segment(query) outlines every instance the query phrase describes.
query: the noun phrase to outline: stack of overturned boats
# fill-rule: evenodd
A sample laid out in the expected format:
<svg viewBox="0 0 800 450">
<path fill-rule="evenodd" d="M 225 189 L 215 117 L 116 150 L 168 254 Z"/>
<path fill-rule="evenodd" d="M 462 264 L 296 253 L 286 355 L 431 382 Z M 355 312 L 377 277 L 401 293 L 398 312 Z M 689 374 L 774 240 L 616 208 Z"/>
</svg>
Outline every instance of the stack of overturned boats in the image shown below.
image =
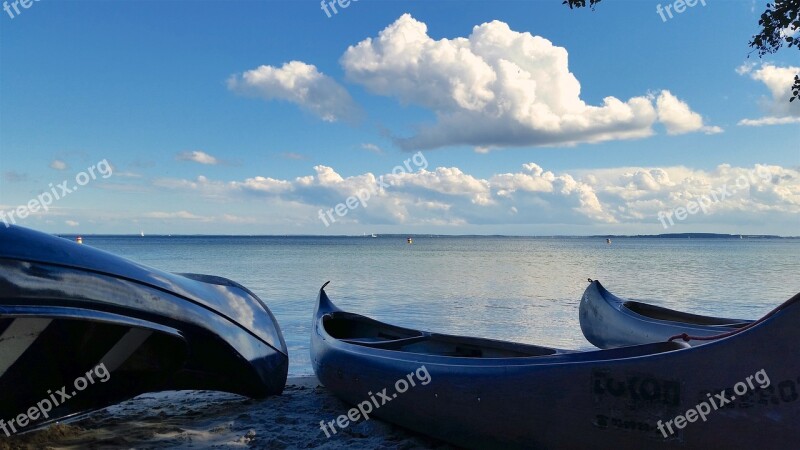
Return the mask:
<svg viewBox="0 0 800 450">
<path fill-rule="evenodd" d="M 26 431 L 59 419 L 102 408 L 146 392 L 186 389 L 220 390 L 257 398 L 282 393 L 288 370 L 288 352 L 278 324 L 266 305 L 246 288 L 230 280 L 213 276 L 162 272 L 68 240 L 19 227 L 0 227 L 0 420 L 5 435 Z"/>
<path fill-rule="evenodd" d="M 594 280 L 583 296 L 580 309 L 581 326 L 588 339 L 604 350 L 578 352 L 476 338 L 438 334 L 393 326 L 338 309 L 321 288 L 312 327 L 311 360 L 319 381 L 343 400 L 364 410 L 375 393 L 382 393 L 369 414 L 457 445 L 471 448 L 602 449 L 697 449 L 712 446 L 728 449 L 794 449 L 800 428 L 800 352 L 796 344 L 800 334 L 800 293 L 757 322 L 692 315 L 616 298 Z M 413 375 L 423 368 L 428 383 L 412 383 Z"/>
</svg>

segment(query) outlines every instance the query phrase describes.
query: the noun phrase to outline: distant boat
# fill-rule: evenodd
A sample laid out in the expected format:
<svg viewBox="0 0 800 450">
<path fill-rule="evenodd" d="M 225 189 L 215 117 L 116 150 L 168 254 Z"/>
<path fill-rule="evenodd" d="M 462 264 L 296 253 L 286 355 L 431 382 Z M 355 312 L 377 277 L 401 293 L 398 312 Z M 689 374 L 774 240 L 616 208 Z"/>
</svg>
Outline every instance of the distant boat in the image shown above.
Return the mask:
<svg viewBox="0 0 800 450">
<path fill-rule="evenodd" d="M 411 237 L 408 237 L 407 239 L 407 243 L 409 244 L 413 244 L 413 241 Z"/>
<path fill-rule="evenodd" d="M 143 232 L 144 231 L 140 231 L 140 236 L 143 237 L 145 236 Z"/>
<path fill-rule="evenodd" d="M 378 236 L 377 235 L 373 233 L 371 236 L 373 238 L 377 238 Z"/>
<path fill-rule="evenodd" d="M 741 239 L 743 239 L 743 236 L 741 235 L 738 237 Z"/>
</svg>

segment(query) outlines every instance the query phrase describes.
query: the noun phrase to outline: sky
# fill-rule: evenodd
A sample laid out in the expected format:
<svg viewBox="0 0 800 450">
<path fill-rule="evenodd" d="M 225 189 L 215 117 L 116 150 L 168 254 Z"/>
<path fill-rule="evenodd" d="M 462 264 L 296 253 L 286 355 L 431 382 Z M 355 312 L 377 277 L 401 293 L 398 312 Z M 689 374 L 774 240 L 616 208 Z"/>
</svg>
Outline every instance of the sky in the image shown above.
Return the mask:
<svg viewBox="0 0 800 450">
<path fill-rule="evenodd" d="M 761 58 L 747 46 L 767 1 L 708 0 L 688 2 L 605 0 L 594 9 L 571 10 L 558 0 L 475 1 L 354 0 L 350 1 L 106 1 L 28 0 L 27 6 L 6 1 L 0 11 L 0 220 L 49 232 L 81 234 L 278 234 L 349 235 L 396 233 L 547 235 L 642 234 L 698 232 L 800 235 L 800 101 L 788 102 L 793 75 L 800 72 L 800 56 L 794 47 Z"/>
</svg>

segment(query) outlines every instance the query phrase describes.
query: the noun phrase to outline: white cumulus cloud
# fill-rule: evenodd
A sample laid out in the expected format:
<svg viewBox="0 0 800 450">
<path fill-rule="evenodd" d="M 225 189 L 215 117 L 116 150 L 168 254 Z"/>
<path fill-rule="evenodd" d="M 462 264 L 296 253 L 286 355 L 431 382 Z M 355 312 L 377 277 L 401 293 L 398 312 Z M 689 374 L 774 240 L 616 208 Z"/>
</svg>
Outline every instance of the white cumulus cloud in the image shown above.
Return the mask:
<svg viewBox="0 0 800 450">
<path fill-rule="evenodd" d="M 705 126 L 701 115 L 691 110 L 688 104 L 682 101 L 665 89 L 658 97 L 656 101 L 658 116 L 658 120 L 666 127 L 668 134 L 675 135 L 698 131 L 704 132 L 708 134 L 715 134 L 723 131 L 720 127 L 714 126 Z"/>
<path fill-rule="evenodd" d="M 206 218 L 189 212 L 184 210 L 180 211 L 172 212 L 165 212 L 161 211 L 149 212 L 142 215 L 146 218 L 159 219 L 172 219 L 195 220 L 205 220 Z"/>
<path fill-rule="evenodd" d="M 756 119 L 742 119 L 737 125 L 746 126 L 781 125 L 795 123 L 800 123 L 800 101 L 788 102 L 791 95 L 791 88 L 794 82 L 794 77 L 800 73 L 800 67 L 789 66 L 785 67 L 776 66 L 772 64 L 766 63 L 759 66 L 748 64 L 740 66 L 736 71 L 741 75 L 747 75 L 754 80 L 762 82 L 770 92 L 770 97 L 765 96 L 760 99 L 759 104 L 767 115 Z"/>
<path fill-rule="evenodd" d="M 589 105 L 580 98 L 581 84 L 569 69 L 567 50 L 542 37 L 512 30 L 505 22 L 495 21 L 476 26 L 468 37 L 435 40 L 429 36 L 425 24 L 406 14 L 373 37 L 348 48 L 340 60 L 349 80 L 361 84 L 373 93 L 398 98 L 402 103 L 422 105 L 436 112 L 437 123 L 422 125 L 413 136 L 396 140 L 403 149 L 433 148 L 455 145 L 470 145 L 481 153 L 496 147 L 558 145 L 647 137 L 654 133 L 652 126 L 659 121 L 663 121 L 671 135 L 699 131 L 713 134 L 722 130 L 704 125 L 702 116 L 690 110 L 687 104 L 665 90 L 659 97 L 664 105 L 657 108 L 652 97 L 645 95 L 623 100 L 608 95 L 600 105 Z"/>
<path fill-rule="evenodd" d="M 313 65 L 298 61 L 290 61 L 279 67 L 264 65 L 237 75 L 232 75 L 228 80 L 228 89 L 241 94 L 260 97 L 266 100 L 284 100 L 295 104 L 326 121 L 331 122 L 356 119 L 358 115 L 358 108 L 347 91 L 332 78 L 322 73 Z"/>
<path fill-rule="evenodd" d="M 361 145 L 361 148 L 367 151 L 375 154 L 382 155 L 385 153 L 382 148 L 375 144 L 371 143 L 365 143 Z"/>
<path fill-rule="evenodd" d="M 209 154 L 202 151 L 187 151 L 179 153 L 175 158 L 180 161 L 189 161 L 198 163 L 206 165 L 215 165 L 219 164 L 219 160 Z"/>
<path fill-rule="evenodd" d="M 54 159 L 50 164 L 49 167 L 55 170 L 57 170 L 62 171 L 67 169 L 68 165 L 63 161 L 58 159 Z"/>
</svg>

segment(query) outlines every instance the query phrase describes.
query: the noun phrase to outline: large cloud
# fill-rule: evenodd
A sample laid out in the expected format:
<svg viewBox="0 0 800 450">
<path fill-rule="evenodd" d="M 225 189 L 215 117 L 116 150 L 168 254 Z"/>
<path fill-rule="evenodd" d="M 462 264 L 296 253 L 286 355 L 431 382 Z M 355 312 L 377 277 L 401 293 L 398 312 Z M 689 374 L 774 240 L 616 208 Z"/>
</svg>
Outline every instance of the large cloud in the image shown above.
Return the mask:
<svg viewBox="0 0 800 450">
<path fill-rule="evenodd" d="M 315 66 L 298 61 L 290 61 L 279 68 L 267 65 L 263 65 L 255 69 L 247 71 L 242 74 L 231 76 L 228 81 L 229 89 L 242 94 L 256 96 L 269 100 L 283 100 L 291 102 L 329 122 L 344 120 L 355 120 L 358 115 L 358 109 L 351 97 L 345 89 L 330 77 L 321 73 Z"/>
<path fill-rule="evenodd" d="M 714 133 L 722 130 L 704 125 L 702 117 L 668 91 L 622 100 L 609 96 L 598 106 L 588 105 L 580 97 L 580 83 L 568 69 L 568 51 L 544 38 L 511 30 L 507 24 L 497 21 L 476 26 L 469 37 L 435 40 L 427 35 L 427 25 L 405 14 L 373 38 L 369 38 L 348 49 L 340 59 L 348 78 L 377 94 L 395 97 L 405 103 L 421 105 L 435 111 L 437 123 L 421 127 L 415 136 L 396 140 L 405 149 L 434 148 L 452 145 L 470 145 L 482 149 L 510 146 L 559 145 L 645 137 L 653 134 L 652 125 L 662 121 L 671 135 L 699 131 Z"/>
<path fill-rule="evenodd" d="M 740 75 L 748 75 L 754 80 L 762 82 L 770 92 L 770 97 L 761 97 L 760 105 L 767 115 L 756 119 L 743 119 L 737 124 L 745 126 L 782 125 L 784 124 L 800 123 L 800 101 L 788 102 L 791 95 L 791 88 L 794 82 L 794 77 L 800 73 L 800 67 L 781 67 L 766 63 L 759 67 L 754 65 L 743 65 L 736 69 Z"/>
</svg>

